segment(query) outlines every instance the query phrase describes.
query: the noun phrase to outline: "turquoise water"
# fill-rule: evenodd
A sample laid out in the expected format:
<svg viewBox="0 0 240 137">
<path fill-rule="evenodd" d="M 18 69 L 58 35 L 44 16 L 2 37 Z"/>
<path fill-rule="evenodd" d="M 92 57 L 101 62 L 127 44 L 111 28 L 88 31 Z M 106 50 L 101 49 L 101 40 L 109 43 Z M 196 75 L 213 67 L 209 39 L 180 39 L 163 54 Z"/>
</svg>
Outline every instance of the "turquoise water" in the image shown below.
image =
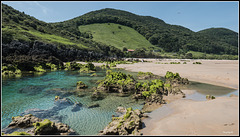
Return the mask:
<svg viewBox="0 0 240 137">
<path fill-rule="evenodd" d="M 105 99 L 97 101 L 93 101 L 89 98 L 93 91 L 92 88 L 97 86 L 96 81 L 105 77 L 105 70 L 98 70 L 95 77 L 90 77 L 91 74 L 85 73 L 80 73 L 76 71 L 66 71 L 62 70 L 60 71 L 49 72 L 41 74 L 31 74 L 16 78 L 6 78 L 2 80 L 2 128 L 5 128 L 11 121 L 12 116 L 17 116 L 30 109 L 37 109 L 46 110 L 42 116 L 51 120 L 67 124 L 80 135 L 94 135 L 98 134 L 98 131 L 103 130 L 111 120 L 112 115 L 116 115 L 115 111 L 118 106 L 131 107 L 134 109 L 141 109 L 143 106 L 143 101 L 136 102 L 129 97 L 119 97 L 113 94 L 108 95 Z M 183 88 L 186 89 L 192 89 L 197 91 L 196 93 L 187 97 L 188 99 L 199 100 L 205 100 L 205 95 L 210 94 L 216 96 L 227 96 L 231 94 L 235 94 L 238 95 L 238 90 L 196 82 L 191 82 L 191 84 Z M 81 106 L 79 111 L 72 111 L 73 105 L 70 105 L 62 108 L 52 109 L 57 107 L 56 106 L 54 99 L 56 95 L 68 98 L 74 102 L 80 102 L 84 105 Z M 76 82 L 81 80 L 88 85 L 88 89 L 83 91 L 76 91 Z M 137 73 L 130 72 L 125 70 L 120 70 L 124 73 L 131 74 L 136 78 Z M 97 103 L 101 106 L 100 107 L 92 108 L 87 107 Z"/>
<path fill-rule="evenodd" d="M 75 112 L 71 111 L 74 105 L 70 105 L 62 109 L 57 109 L 51 116 L 50 114 L 45 117 L 55 121 L 59 121 L 63 123 L 67 124 L 80 135 L 94 135 L 98 134 L 98 131 L 103 130 L 108 124 L 111 120 L 112 115 L 116 115 L 115 111 L 118 106 L 128 107 L 132 107 L 134 109 L 141 109 L 143 105 L 143 102 L 138 102 L 131 100 L 131 97 L 119 97 L 112 94 L 106 97 L 105 99 L 97 101 L 92 101 L 90 98 L 91 93 L 93 92 L 92 88 L 98 86 L 94 83 L 99 79 L 103 79 L 105 75 L 105 71 L 97 71 L 97 77 L 90 77 L 90 74 L 83 74 L 76 71 L 57 71 L 45 73 L 39 76 L 31 75 L 21 77 L 17 78 L 8 78 L 2 80 L 2 128 L 5 128 L 11 121 L 11 117 L 20 115 L 25 111 L 29 109 L 53 110 L 52 108 L 55 106 L 54 101 L 55 96 L 57 95 L 68 98 L 74 102 L 80 102 L 84 105 L 79 109 L 81 110 Z M 73 92 L 76 91 L 76 82 L 80 80 L 87 84 L 89 90 L 84 91 L 80 91 L 77 93 L 83 95 L 79 97 Z M 100 107 L 92 108 L 87 108 L 91 105 L 97 103 L 101 106 Z M 68 95 L 67 93 L 63 91 L 68 91 Z"/>
</svg>

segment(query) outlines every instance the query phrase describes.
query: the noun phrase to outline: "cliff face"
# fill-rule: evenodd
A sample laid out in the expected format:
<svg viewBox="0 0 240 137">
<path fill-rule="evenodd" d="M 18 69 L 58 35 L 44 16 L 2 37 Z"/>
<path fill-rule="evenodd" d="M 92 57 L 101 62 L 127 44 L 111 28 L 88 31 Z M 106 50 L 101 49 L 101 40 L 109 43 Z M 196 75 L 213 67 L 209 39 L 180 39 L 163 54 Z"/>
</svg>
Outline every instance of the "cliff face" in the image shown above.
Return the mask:
<svg viewBox="0 0 240 137">
<path fill-rule="evenodd" d="M 94 52 L 86 51 L 78 49 L 74 49 L 63 47 L 58 47 L 54 45 L 42 43 L 43 42 L 36 41 L 33 43 L 24 43 L 17 41 L 12 41 L 11 43 L 7 44 L 2 44 L 2 62 L 4 63 L 13 64 L 17 64 L 20 69 L 23 70 L 31 70 L 31 66 L 48 62 L 51 63 L 58 65 L 62 65 L 63 63 L 64 62 L 77 60 L 82 61 L 87 61 L 100 59 L 105 57 L 101 54 Z"/>
</svg>

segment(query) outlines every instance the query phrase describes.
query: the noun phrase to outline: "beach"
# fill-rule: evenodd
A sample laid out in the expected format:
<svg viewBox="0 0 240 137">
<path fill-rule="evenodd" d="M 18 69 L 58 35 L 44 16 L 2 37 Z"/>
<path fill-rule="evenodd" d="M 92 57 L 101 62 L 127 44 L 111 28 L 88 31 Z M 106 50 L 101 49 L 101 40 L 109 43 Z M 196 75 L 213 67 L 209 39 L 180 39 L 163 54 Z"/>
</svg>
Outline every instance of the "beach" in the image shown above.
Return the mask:
<svg viewBox="0 0 240 137">
<path fill-rule="evenodd" d="M 151 62 L 146 62 L 130 64 L 119 64 L 118 63 L 117 68 L 123 68 L 130 71 L 137 72 L 141 71 L 144 72 L 152 72 L 152 73 L 157 75 L 164 76 L 168 70 L 175 73 L 179 73 L 181 77 L 187 78 L 191 81 L 195 81 L 203 83 L 208 83 L 210 84 L 222 86 L 230 88 L 239 89 L 238 87 L 239 79 L 238 74 L 239 76 L 239 65 L 238 60 L 201 60 L 203 59 L 195 60 L 191 60 L 187 59 L 183 60 L 179 59 L 163 59 L 159 61 L 160 60 L 154 59 L 143 59 L 146 61 L 153 61 Z M 179 62 L 182 64 L 170 64 L 170 62 Z M 193 62 L 200 62 L 203 64 L 193 64 Z M 164 63 L 162 64 L 156 64 L 158 63 Z M 188 64 L 183 64 L 185 62 Z M 167 63 L 169 64 L 164 64 Z"/>
<path fill-rule="evenodd" d="M 149 114 L 149 118 L 143 120 L 145 127 L 140 131 L 145 135 L 239 135 L 239 104 L 239 97 L 237 96 L 229 97 L 226 96 L 222 97 L 218 97 L 213 100 L 200 101 L 196 101 L 188 99 L 179 99 L 173 100 L 167 104 L 163 105 L 150 113 Z M 187 78 L 191 81 L 195 81 L 205 83 L 222 86 L 230 88 L 239 89 L 239 79 L 238 60 L 191 60 L 169 59 L 158 60 L 154 59 L 143 59 L 146 61 L 152 61 L 150 62 L 144 62 L 132 64 L 121 64 L 117 65 L 117 68 L 123 68 L 130 71 L 136 72 L 140 71 L 145 72 L 151 72 L 157 75 L 164 76 L 167 71 L 178 72 L 181 77 Z M 182 64 L 170 64 L 170 62 L 179 62 Z M 200 62 L 203 64 L 193 64 L 193 62 Z M 183 64 L 184 61 L 188 64 Z"/>
<path fill-rule="evenodd" d="M 182 99 L 176 100 L 168 104 L 167 103 L 167 107 L 161 107 L 149 114 L 149 118 L 143 120 L 146 127 L 140 131 L 145 135 L 239 135 L 239 107 L 238 103 L 239 97 L 218 97 L 213 100 L 201 101 L 197 101 Z"/>
</svg>

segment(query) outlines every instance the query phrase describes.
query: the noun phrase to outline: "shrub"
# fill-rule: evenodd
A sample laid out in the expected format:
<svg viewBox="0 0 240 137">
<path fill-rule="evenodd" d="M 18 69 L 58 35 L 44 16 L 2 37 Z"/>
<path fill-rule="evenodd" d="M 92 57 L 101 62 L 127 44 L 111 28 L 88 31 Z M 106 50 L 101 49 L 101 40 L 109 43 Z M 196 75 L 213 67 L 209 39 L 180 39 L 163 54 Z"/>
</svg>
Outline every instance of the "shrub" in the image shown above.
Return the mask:
<svg viewBox="0 0 240 137">
<path fill-rule="evenodd" d="M 38 72 L 46 72 L 45 68 L 44 70 L 43 67 L 40 65 L 36 66 L 34 66 L 34 70 Z"/>
</svg>

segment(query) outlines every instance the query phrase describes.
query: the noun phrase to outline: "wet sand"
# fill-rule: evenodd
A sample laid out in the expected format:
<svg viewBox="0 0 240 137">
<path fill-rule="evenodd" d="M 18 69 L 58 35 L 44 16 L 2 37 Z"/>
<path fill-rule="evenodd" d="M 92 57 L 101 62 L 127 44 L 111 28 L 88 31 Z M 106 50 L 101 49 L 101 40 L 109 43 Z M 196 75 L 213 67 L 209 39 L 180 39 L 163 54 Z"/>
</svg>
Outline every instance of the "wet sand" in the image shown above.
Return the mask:
<svg viewBox="0 0 240 137">
<path fill-rule="evenodd" d="M 184 99 L 179 99 L 172 102 L 166 105 L 155 110 L 149 114 L 149 118 L 143 120 L 146 127 L 140 131 L 145 135 L 239 135 L 239 104 L 238 106 L 239 98 L 237 97 L 218 97 L 214 100 L 202 101 L 196 101 Z"/>
</svg>

